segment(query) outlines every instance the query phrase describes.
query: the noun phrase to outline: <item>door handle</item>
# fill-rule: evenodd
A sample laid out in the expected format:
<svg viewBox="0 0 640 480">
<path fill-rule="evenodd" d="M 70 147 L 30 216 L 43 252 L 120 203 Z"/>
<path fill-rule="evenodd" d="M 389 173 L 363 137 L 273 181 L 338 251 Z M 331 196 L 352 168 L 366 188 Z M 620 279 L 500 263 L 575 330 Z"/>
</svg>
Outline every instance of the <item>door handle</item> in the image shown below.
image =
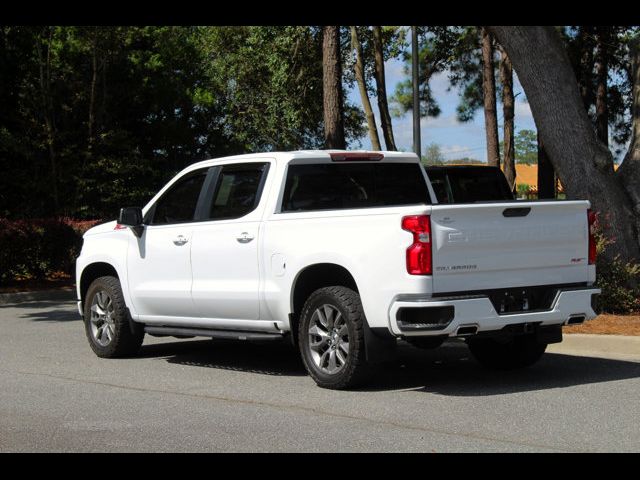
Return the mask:
<svg viewBox="0 0 640 480">
<path fill-rule="evenodd" d="M 188 241 L 188 240 L 185 236 L 181 235 L 178 235 L 173 241 L 174 244 L 178 246 L 181 246 L 187 243 Z"/>
<path fill-rule="evenodd" d="M 243 232 L 237 237 L 237 241 L 241 243 L 248 243 L 254 239 L 254 236 L 249 234 L 248 232 Z"/>
</svg>

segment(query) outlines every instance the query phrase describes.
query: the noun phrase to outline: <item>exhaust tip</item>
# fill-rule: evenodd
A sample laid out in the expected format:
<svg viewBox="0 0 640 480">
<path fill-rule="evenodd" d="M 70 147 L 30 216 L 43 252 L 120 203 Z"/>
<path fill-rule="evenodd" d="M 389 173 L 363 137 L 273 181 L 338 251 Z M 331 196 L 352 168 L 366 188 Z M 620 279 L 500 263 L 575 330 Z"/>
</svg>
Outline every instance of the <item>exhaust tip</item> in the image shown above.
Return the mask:
<svg viewBox="0 0 640 480">
<path fill-rule="evenodd" d="M 575 325 L 584 323 L 585 319 L 585 315 L 573 315 L 568 318 L 568 319 L 566 323 L 568 325 Z"/>
<path fill-rule="evenodd" d="M 457 329 L 456 334 L 458 336 L 465 336 L 474 335 L 477 333 L 478 327 L 474 325 L 472 326 L 462 326 Z"/>
</svg>

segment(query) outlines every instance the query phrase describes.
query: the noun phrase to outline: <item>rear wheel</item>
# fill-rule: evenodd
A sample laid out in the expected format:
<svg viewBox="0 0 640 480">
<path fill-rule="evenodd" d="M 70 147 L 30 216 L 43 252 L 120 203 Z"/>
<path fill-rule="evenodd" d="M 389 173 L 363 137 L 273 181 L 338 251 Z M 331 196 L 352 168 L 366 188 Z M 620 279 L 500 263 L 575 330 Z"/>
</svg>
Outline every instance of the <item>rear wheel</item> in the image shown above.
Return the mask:
<svg viewBox="0 0 640 480">
<path fill-rule="evenodd" d="M 143 326 L 132 322 L 125 304 L 119 280 L 112 276 L 103 276 L 93 281 L 88 289 L 84 304 L 84 315 L 85 331 L 91 347 L 97 356 L 108 358 L 128 356 L 136 354 L 142 343 L 144 335 Z"/>
<path fill-rule="evenodd" d="M 302 311 L 298 332 L 299 346 L 302 359 L 309 374 L 320 387 L 334 389 L 350 388 L 362 383 L 369 377 L 370 369 L 366 363 L 365 352 L 364 326 L 365 318 L 359 295 L 349 288 L 338 286 L 317 289 L 307 300 Z"/>
<path fill-rule="evenodd" d="M 535 335 L 519 335 L 506 342 L 495 339 L 485 338 L 470 338 L 467 342 L 472 355 L 484 366 L 490 368 L 500 370 L 505 370 L 523 368 L 533 365 L 539 360 L 546 350 L 547 343 L 540 343 L 536 341 Z"/>
</svg>

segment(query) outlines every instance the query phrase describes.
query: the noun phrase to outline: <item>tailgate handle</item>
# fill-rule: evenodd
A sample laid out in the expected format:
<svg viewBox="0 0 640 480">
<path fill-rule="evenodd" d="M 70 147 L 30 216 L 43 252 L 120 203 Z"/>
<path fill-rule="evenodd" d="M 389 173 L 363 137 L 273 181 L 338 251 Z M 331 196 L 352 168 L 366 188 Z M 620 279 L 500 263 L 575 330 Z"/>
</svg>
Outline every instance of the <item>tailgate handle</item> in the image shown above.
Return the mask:
<svg viewBox="0 0 640 480">
<path fill-rule="evenodd" d="M 521 207 L 519 208 L 508 208 L 503 211 L 503 216 L 506 217 L 523 217 L 528 215 L 531 209 L 530 207 Z"/>
</svg>

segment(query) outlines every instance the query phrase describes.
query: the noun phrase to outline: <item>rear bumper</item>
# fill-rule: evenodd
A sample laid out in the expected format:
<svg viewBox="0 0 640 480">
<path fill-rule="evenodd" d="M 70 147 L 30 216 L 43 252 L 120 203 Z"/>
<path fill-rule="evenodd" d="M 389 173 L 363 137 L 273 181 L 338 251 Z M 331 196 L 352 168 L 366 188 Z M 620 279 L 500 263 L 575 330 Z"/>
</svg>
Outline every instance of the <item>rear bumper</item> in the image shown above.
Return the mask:
<svg viewBox="0 0 640 480">
<path fill-rule="evenodd" d="M 421 298 L 417 296 L 399 296 L 391 305 L 389 312 L 389 329 L 395 336 L 459 336 L 470 333 L 499 330 L 508 325 L 535 323 L 542 326 L 567 324 L 572 317 L 579 322 L 583 316 L 585 321 L 594 319 L 597 315 L 592 306 L 592 296 L 601 293 L 596 287 L 580 289 L 560 290 L 554 300 L 550 309 L 543 311 L 532 311 L 499 315 L 488 297 L 474 294 L 463 297 L 435 298 Z M 410 325 L 402 321 L 403 316 L 399 312 L 406 314 L 407 309 L 422 309 L 411 313 L 411 318 L 415 323 Z M 425 317 L 424 324 L 415 320 L 421 316 Z M 434 325 L 433 317 L 437 320 L 438 325 Z"/>
</svg>

